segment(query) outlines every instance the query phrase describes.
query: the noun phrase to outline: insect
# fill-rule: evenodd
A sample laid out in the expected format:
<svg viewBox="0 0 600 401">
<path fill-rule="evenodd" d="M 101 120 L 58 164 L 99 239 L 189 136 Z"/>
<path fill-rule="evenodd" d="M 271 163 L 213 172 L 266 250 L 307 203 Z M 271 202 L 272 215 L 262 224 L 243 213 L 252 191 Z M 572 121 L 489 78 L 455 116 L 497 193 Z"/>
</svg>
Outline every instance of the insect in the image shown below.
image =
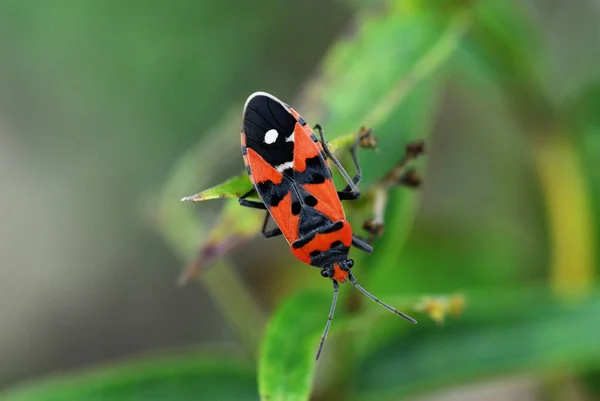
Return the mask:
<svg viewBox="0 0 600 401">
<path fill-rule="evenodd" d="M 254 189 L 239 198 L 239 204 L 246 207 L 267 210 L 261 233 L 267 238 L 283 235 L 290 245 L 291 251 L 302 262 L 321 268 L 321 276 L 333 280 L 333 298 L 327 322 L 317 350 L 316 359 L 320 356 L 334 315 L 340 283 L 348 281 L 371 300 L 414 324 L 416 320 L 381 301 L 358 284 L 351 271 L 354 261 L 348 257 L 351 245 L 370 254 L 374 250 L 369 244 L 354 235 L 352 229 L 345 216 L 341 201 L 358 199 L 361 195 L 357 186 L 361 179 L 362 173 L 356 154 L 361 137 L 357 139 L 349 150 L 357 172 L 352 179 L 328 148 L 322 128 L 318 125 L 313 128 L 319 132 L 319 139 L 300 114 L 288 105 L 270 94 L 263 92 L 256 92 L 249 96 L 244 107 L 241 140 L 243 159 Z M 337 191 L 333 181 L 329 161 L 335 165 L 347 183 L 344 189 Z M 275 221 L 277 228 L 266 230 L 270 217 Z M 261 201 L 246 199 L 256 193 Z"/>
</svg>

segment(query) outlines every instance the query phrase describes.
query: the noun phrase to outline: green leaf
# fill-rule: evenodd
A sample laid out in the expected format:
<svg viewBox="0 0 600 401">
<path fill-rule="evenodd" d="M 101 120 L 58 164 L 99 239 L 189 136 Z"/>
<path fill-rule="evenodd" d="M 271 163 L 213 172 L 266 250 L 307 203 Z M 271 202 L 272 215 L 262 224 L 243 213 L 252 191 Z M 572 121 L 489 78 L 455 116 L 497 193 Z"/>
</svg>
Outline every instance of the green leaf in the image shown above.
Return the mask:
<svg viewBox="0 0 600 401">
<path fill-rule="evenodd" d="M 259 366 L 259 391 L 263 400 L 276 401 L 297 401 L 308 400 L 310 395 L 315 367 L 315 357 L 319 340 L 327 318 L 333 290 L 328 294 L 323 291 L 307 291 L 298 292 L 288 298 L 282 303 L 269 322 L 260 349 Z M 341 321 L 336 319 L 336 328 Z"/>
<path fill-rule="evenodd" d="M 397 323 L 399 319 L 386 310 L 375 305 L 362 315 L 350 317 L 345 315 L 343 306 L 338 304 L 339 308 L 333 321 L 322 356 L 318 362 L 315 359 L 317 349 L 327 318 L 334 291 L 327 289 L 324 282 L 321 290 L 305 290 L 297 292 L 282 303 L 270 320 L 260 348 L 259 369 L 259 390 L 263 400 L 274 400 L 297 401 L 309 399 L 316 363 L 322 363 L 331 350 L 339 347 L 348 336 L 341 339 L 339 335 L 347 329 L 361 336 L 370 330 L 373 323 L 386 318 Z M 453 317 L 462 313 L 464 301 L 461 295 L 452 296 L 422 297 L 395 299 L 393 304 L 406 310 L 427 312 L 433 319 L 443 320 L 447 316 Z M 356 292 L 349 284 L 340 288 L 340 295 L 348 291 Z"/>
<path fill-rule="evenodd" d="M 212 199 L 235 198 L 239 198 L 254 188 L 247 174 L 241 174 L 213 187 L 202 191 L 194 195 L 182 198 L 182 201 L 187 201 L 198 202 Z"/>
<path fill-rule="evenodd" d="M 480 90 L 483 85 L 500 87 L 501 91 L 513 102 L 514 111 L 517 116 L 525 108 L 538 108 L 537 112 L 547 112 L 548 102 L 544 79 L 548 76 L 547 63 L 542 56 L 542 41 L 539 33 L 527 12 L 527 6 L 520 2 L 508 2 L 501 0 L 484 0 L 474 2 L 471 8 L 473 16 L 472 32 L 465 39 L 456 53 L 453 61 L 457 71 L 463 79 L 463 83 L 468 83 Z M 505 29 L 508 25 L 512 29 Z"/>
<path fill-rule="evenodd" d="M 396 341 L 370 357 L 353 374 L 355 387 L 352 392 L 354 400 L 394 400 L 403 395 L 431 389 L 451 383 L 470 381 L 494 375 L 526 371 L 532 369 L 552 370 L 569 367 L 577 369 L 589 366 L 600 366 L 600 348 L 597 341 L 597 334 L 600 330 L 600 293 L 597 288 L 592 295 L 574 304 L 563 304 L 552 297 L 548 289 L 528 288 L 468 293 L 469 306 L 461 320 L 447 322 L 443 331 L 422 325 L 420 331 Z"/>
<path fill-rule="evenodd" d="M 215 401 L 231 400 L 242 401 L 258 400 L 254 369 L 244 361 L 228 356 L 209 356 L 192 351 L 184 354 L 141 358 L 137 360 L 83 372 L 76 372 L 52 377 L 38 382 L 26 383 L 0 393 L 0 398 L 5 401 L 99 401 L 103 400 L 120 401 L 151 401 L 155 400 L 184 401 L 192 400 Z"/>
</svg>

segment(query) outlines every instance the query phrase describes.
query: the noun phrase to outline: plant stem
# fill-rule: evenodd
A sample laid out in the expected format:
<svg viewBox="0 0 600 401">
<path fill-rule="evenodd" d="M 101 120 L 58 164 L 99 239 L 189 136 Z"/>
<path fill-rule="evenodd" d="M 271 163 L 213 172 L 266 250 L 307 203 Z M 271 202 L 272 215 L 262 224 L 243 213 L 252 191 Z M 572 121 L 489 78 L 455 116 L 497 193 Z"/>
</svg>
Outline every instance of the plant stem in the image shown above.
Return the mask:
<svg viewBox="0 0 600 401">
<path fill-rule="evenodd" d="M 571 138 L 561 131 L 550 135 L 537 135 L 533 149 L 534 157 L 542 189 L 545 197 L 551 236 L 551 268 L 550 275 L 552 288 L 556 294 L 566 297 L 581 296 L 588 293 L 593 281 L 595 257 L 594 248 L 593 216 L 590 203 L 590 195 L 585 180 L 585 174 Z"/>
</svg>

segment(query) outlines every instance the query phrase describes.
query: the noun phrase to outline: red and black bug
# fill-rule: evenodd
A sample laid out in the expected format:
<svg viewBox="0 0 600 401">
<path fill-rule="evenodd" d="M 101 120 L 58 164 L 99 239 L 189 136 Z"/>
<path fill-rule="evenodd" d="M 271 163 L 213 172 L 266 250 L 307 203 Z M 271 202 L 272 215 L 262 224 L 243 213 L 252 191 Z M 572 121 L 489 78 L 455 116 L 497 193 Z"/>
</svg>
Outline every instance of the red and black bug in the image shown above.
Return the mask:
<svg viewBox="0 0 600 401">
<path fill-rule="evenodd" d="M 324 344 L 335 310 L 338 293 L 338 284 L 348 280 L 361 292 L 375 302 L 412 323 L 417 323 L 414 319 L 379 300 L 358 284 L 351 272 L 354 262 L 348 256 L 351 245 L 370 254 L 374 250 L 371 246 L 353 234 L 352 229 L 345 216 L 341 201 L 358 199 L 361 194 L 357 187 L 362 175 L 356 154 L 360 139 L 359 137 L 350 149 L 351 156 L 358 172 L 352 179 L 329 150 L 320 125 L 314 126 L 321 138 L 316 136 L 303 117 L 288 105 L 268 93 L 256 92 L 249 97 L 244 107 L 241 137 L 243 159 L 254 188 L 239 199 L 240 205 L 267 211 L 262 230 L 263 236 L 267 238 L 283 235 L 290 245 L 292 253 L 301 261 L 321 269 L 321 275 L 332 280 L 334 292 L 330 313 L 316 355 L 318 359 Z M 343 190 L 337 191 L 334 185 L 328 159 L 336 166 L 347 183 Z M 269 216 L 276 222 L 277 228 L 267 231 Z M 247 200 L 255 192 L 262 201 Z"/>
</svg>

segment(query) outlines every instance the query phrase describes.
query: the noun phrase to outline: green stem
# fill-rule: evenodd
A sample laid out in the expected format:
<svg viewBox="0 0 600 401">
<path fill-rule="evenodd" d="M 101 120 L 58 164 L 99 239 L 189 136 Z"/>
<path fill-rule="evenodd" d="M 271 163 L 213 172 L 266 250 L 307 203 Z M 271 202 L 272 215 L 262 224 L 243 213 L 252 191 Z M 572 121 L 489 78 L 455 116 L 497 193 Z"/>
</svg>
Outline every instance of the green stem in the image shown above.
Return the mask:
<svg viewBox="0 0 600 401">
<path fill-rule="evenodd" d="M 205 285 L 207 291 L 222 314 L 237 332 L 246 347 L 253 355 L 256 353 L 266 322 L 266 317 L 256 300 L 248 290 L 231 265 L 224 259 L 222 259 L 209 269 L 200 279 Z"/>
<path fill-rule="evenodd" d="M 567 297 L 581 296 L 588 293 L 593 283 L 595 259 L 593 216 L 589 193 L 585 180 L 585 174 L 572 140 L 563 132 L 549 135 L 538 135 L 533 148 L 533 154 L 546 203 L 551 235 L 551 284 L 556 294 Z"/>
<path fill-rule="evenodd" d="M 155 227 L 184 263 L 193 258 L 202 242 L 206 239 L 210 228 L 205 225 L 192 210 L 192 205 L 180 203 L 181 196 L 187 193 L 190 187 L 209 183 L 202 182 L 212 175 L 200 175 L 202 165 L 211 165 L 217 170 L 221 165 L 222 155 L 230 151 L 224 136 L 218 134 L 222 132 L 235 132 L 238 128 L 237 116 L 239 112 L 237 107 L 230 113 L 231 117 L 225 119 L 223 124 L 207 135 L 197 145 L 182 156 L 174 166 L 158 198 Z M 248 289 L 235 273 L 230 264 L 224 260 L 220 260 L 213 268 L 206 272 L 201 279 L 218 309 L 251 352 L 255 353 L 266 319 L 265 315 Z"/>
</svg>

